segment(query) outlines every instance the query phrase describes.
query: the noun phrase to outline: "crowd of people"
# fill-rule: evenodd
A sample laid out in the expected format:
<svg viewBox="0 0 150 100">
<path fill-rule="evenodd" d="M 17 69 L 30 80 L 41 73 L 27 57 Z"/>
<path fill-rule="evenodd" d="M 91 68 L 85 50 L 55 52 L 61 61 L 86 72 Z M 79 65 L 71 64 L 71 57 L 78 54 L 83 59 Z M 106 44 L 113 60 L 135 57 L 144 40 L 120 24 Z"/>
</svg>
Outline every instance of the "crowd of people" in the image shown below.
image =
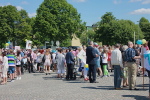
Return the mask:
<svg viewBox="0 0 150 100">
<path fill-rule="evenodd" d="M 85 81 L 89 81 L 91 83 L 99 83 L 96 80 L 97 77 L 105 78 L 106 77 L 110 77 L 110 73 L 114 71 L 114 89 L 119 90 L 124 88 L 121 87 L 129 87 L 129 90 L 138 90 L 136 87 L 136 77 L 142 74 L 149 77 L 150 73 L 149 66 L 146 66 L 145 63 L 144 53 L 148 52 L 150 47 L 150 43 L 148 42 L 142 45 L 135 45 L 131 42 L 128 42 L 128 45 L 123 45 L 117 44 L 113 46 L 105 46 L 107 45 L 100 46 L 96 43 L 93 43 L 91 40 L 88 47 L 84 46 L 78 47 L 77 49 L 69 48 L 57 48 L 56 50 L 46 49 L 27 50 L 23 49 L 19 50 L 5 49 L 0 49 L 0 71 L 1 85 L 7 84 L 7 78 L 9 78 L 10 82 L 14 82 L 16 80 L 21 80 L 21 74 L 22 76 L 26 70 L 30 73 L 40 72 L 44 72 L 46 74 L 44 75 L 49 75 L 53 71 L 57 71 L 57 78 L 65 79 L 68 80 L 72 80 L 76 79 L 74 74 L 74 69 L 75 65 L 79 66 L 78 71 L 82 73 L 80 77 L 84 79 Z M 147 70 L 142 70 L 142 69 L 146 69 Z M 122 85 L 122 81 L 123 79 L 123 83 Z"/>
</svg>

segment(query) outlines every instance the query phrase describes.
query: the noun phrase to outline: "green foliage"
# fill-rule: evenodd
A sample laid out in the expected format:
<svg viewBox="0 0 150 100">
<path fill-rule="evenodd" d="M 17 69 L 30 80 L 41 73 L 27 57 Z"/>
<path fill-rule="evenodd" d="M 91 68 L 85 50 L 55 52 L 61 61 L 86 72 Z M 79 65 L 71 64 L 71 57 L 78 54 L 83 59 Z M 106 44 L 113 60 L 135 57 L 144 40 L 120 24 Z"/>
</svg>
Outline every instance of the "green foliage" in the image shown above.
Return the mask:
<svg viewBox="0 0 150 100">
<path fill-rule="evenodd" d="M 62 43 L 64 42 L 62 41 L 67 41 L 68 39 L 72 39 L 72 34 L 74 33 L 78 36 L 80 36 L 81 32 L 85 29 L 85 23 L 82 23 L 80 19 L 80 14 L 78 14 L 77 10 L 65 0 L 44 0 L 44 1 L 37 10 L 37 15 L 35 21 L 34 28 L 33 26 L 34 31 L 33 31 L 36 36 L 34 36 L 40 40 L 40 42 L 41 42 L 54 40 L 54 41 L 58 40 Z"/>
<path fill-rule="evenodd" d="M 94 30 L 95 29 L 91 30 L 88 30 L 82 33 L 80 37 L 80 41 L 82 45 L 87 45 L 88 41 L 88 40 L 95 41 L 95 34 L 96 34 Z"/>
<path fill-rule="evenodd" d="M 139 25 L 144 35 L 144 37 L 147 41 L 150 40 L 150 22 L 147 20 L 149 19 L 147 19 L 143 17 L 142 17 L 139 22 Z"/>
<path fill-rule="evenodd" d="M 125 44 L 129 41 L 134 41 L 134 31 L 135 33 L 136 39 L 141 38 L 143 38 L 142 32 L 141 31 L 138 26 L 139 25 L 134 24 L 132 21 L 128 20 L 116 20 L 111 13 L 106 13 L 103 17 L 101 21 L 99 22 L 99 26 L 97 31 L 96 32 L 96 36 L 95 34 L 96 41 L 101 42 L 103 42 L 103 44 L 112 45 L 118 43 Z"/>
<path fill-rule="evenodd" d="M 31 26 L 28 24 L 27 19 L 29 19 L 27 12 L 24 10 L 18 11 L 15 6 L 9 5 L 8 6 L 0 7 L 0 35 L 1 35 L 0 39 L 1 45 L 3 42 L 3 44 L 9 41 L 18 43 L 14 45 L 18 45 L 17 44 L 25 45 L 25 43 L 24 39 L 28 38 L 31 39 L 30 34 L 31 34 L 31 30 L 32 30 Z"/>
</svg>

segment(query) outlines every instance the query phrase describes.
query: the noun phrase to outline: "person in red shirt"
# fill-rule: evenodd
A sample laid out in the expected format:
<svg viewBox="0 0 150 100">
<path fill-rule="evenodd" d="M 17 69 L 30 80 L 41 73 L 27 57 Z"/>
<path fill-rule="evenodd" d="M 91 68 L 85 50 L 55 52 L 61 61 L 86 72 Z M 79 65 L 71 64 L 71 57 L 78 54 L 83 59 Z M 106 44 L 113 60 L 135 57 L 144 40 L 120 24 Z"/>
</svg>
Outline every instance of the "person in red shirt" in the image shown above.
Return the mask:
<svg viewBox="0 0 150 100">
<path fill-rule="evenodd" d="M 112 50 L 110 45 L 108 48 L 108 54 L 107 52 L 108 56 L 108 61 L 107 59 L 108 63 L 108 68 L 110 72 L 110 69 L 112 73 L 112 68 L 113 70 L 111 63 L 111 58 Z"/>
</svg>

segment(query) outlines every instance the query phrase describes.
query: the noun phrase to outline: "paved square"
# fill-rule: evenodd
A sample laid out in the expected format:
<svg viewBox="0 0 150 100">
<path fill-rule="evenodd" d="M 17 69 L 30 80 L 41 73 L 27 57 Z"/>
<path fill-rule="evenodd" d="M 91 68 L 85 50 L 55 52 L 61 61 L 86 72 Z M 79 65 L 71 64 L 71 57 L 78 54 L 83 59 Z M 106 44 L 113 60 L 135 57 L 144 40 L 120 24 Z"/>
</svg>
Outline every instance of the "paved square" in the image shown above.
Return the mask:
<svg viewBox="0 0 150 100">
<path fill-rule="evenodd" d="M 46 75 L 43 73 L 31 73 L 33 74 L 26 73 L 22 76 L 22 80 L 14 80 L 16 81 L 12 83 L 8 82 L 7 85 L 0 85 L 0 100 L 149 100 L 145 97 L 148 96 L 148 77 L 144 77 L 145 87 L 143 91 L 142 84 L 142 77 L 137 77 L 137 85 L 140 90 L 137 91 L 133 90 L 132 91 L 127 88 L 126 88 L 122 90 L 114 90 L 113 87 L 113 73 L 111 73 L 111 76 L 106 78 L 99 78 L 96 80 L 100 82 L 98 83 L 94 83 L 84 82 L 83 79 L 77 78 L 77 80 L 73 81 L 68 81 L 60 79 L 54 78 L 56 77 L 56 73 L 52 72 L 51 75 Z"/>
</svg>

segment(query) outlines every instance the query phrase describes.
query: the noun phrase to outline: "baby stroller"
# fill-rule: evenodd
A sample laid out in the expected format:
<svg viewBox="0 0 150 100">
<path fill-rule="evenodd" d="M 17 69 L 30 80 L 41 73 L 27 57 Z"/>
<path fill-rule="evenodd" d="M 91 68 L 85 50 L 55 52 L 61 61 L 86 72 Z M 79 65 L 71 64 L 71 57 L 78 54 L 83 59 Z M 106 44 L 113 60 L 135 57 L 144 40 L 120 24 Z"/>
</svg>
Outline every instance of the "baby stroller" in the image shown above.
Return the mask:
<svg viewBox="0 0 150 100">
<path fill-rule="evenodd" d="M 44 64 L 45 63 L 41 62 L 39 68 L 40 66 L 40 72 L 43 73 L 44 73 Z"/>
<path fill-rule="evenodd" d="M 21 72 L 23 75 L 25 71 L 26 73 L 28 70 L 28 62 L 26 58 L 25 58 L 21 60 Z"/>
<path fill-rule="evenodd" d="M 77 70 L 77 68 L 73 68 L 73 80 L 76 80 Z"/>
</svg>

